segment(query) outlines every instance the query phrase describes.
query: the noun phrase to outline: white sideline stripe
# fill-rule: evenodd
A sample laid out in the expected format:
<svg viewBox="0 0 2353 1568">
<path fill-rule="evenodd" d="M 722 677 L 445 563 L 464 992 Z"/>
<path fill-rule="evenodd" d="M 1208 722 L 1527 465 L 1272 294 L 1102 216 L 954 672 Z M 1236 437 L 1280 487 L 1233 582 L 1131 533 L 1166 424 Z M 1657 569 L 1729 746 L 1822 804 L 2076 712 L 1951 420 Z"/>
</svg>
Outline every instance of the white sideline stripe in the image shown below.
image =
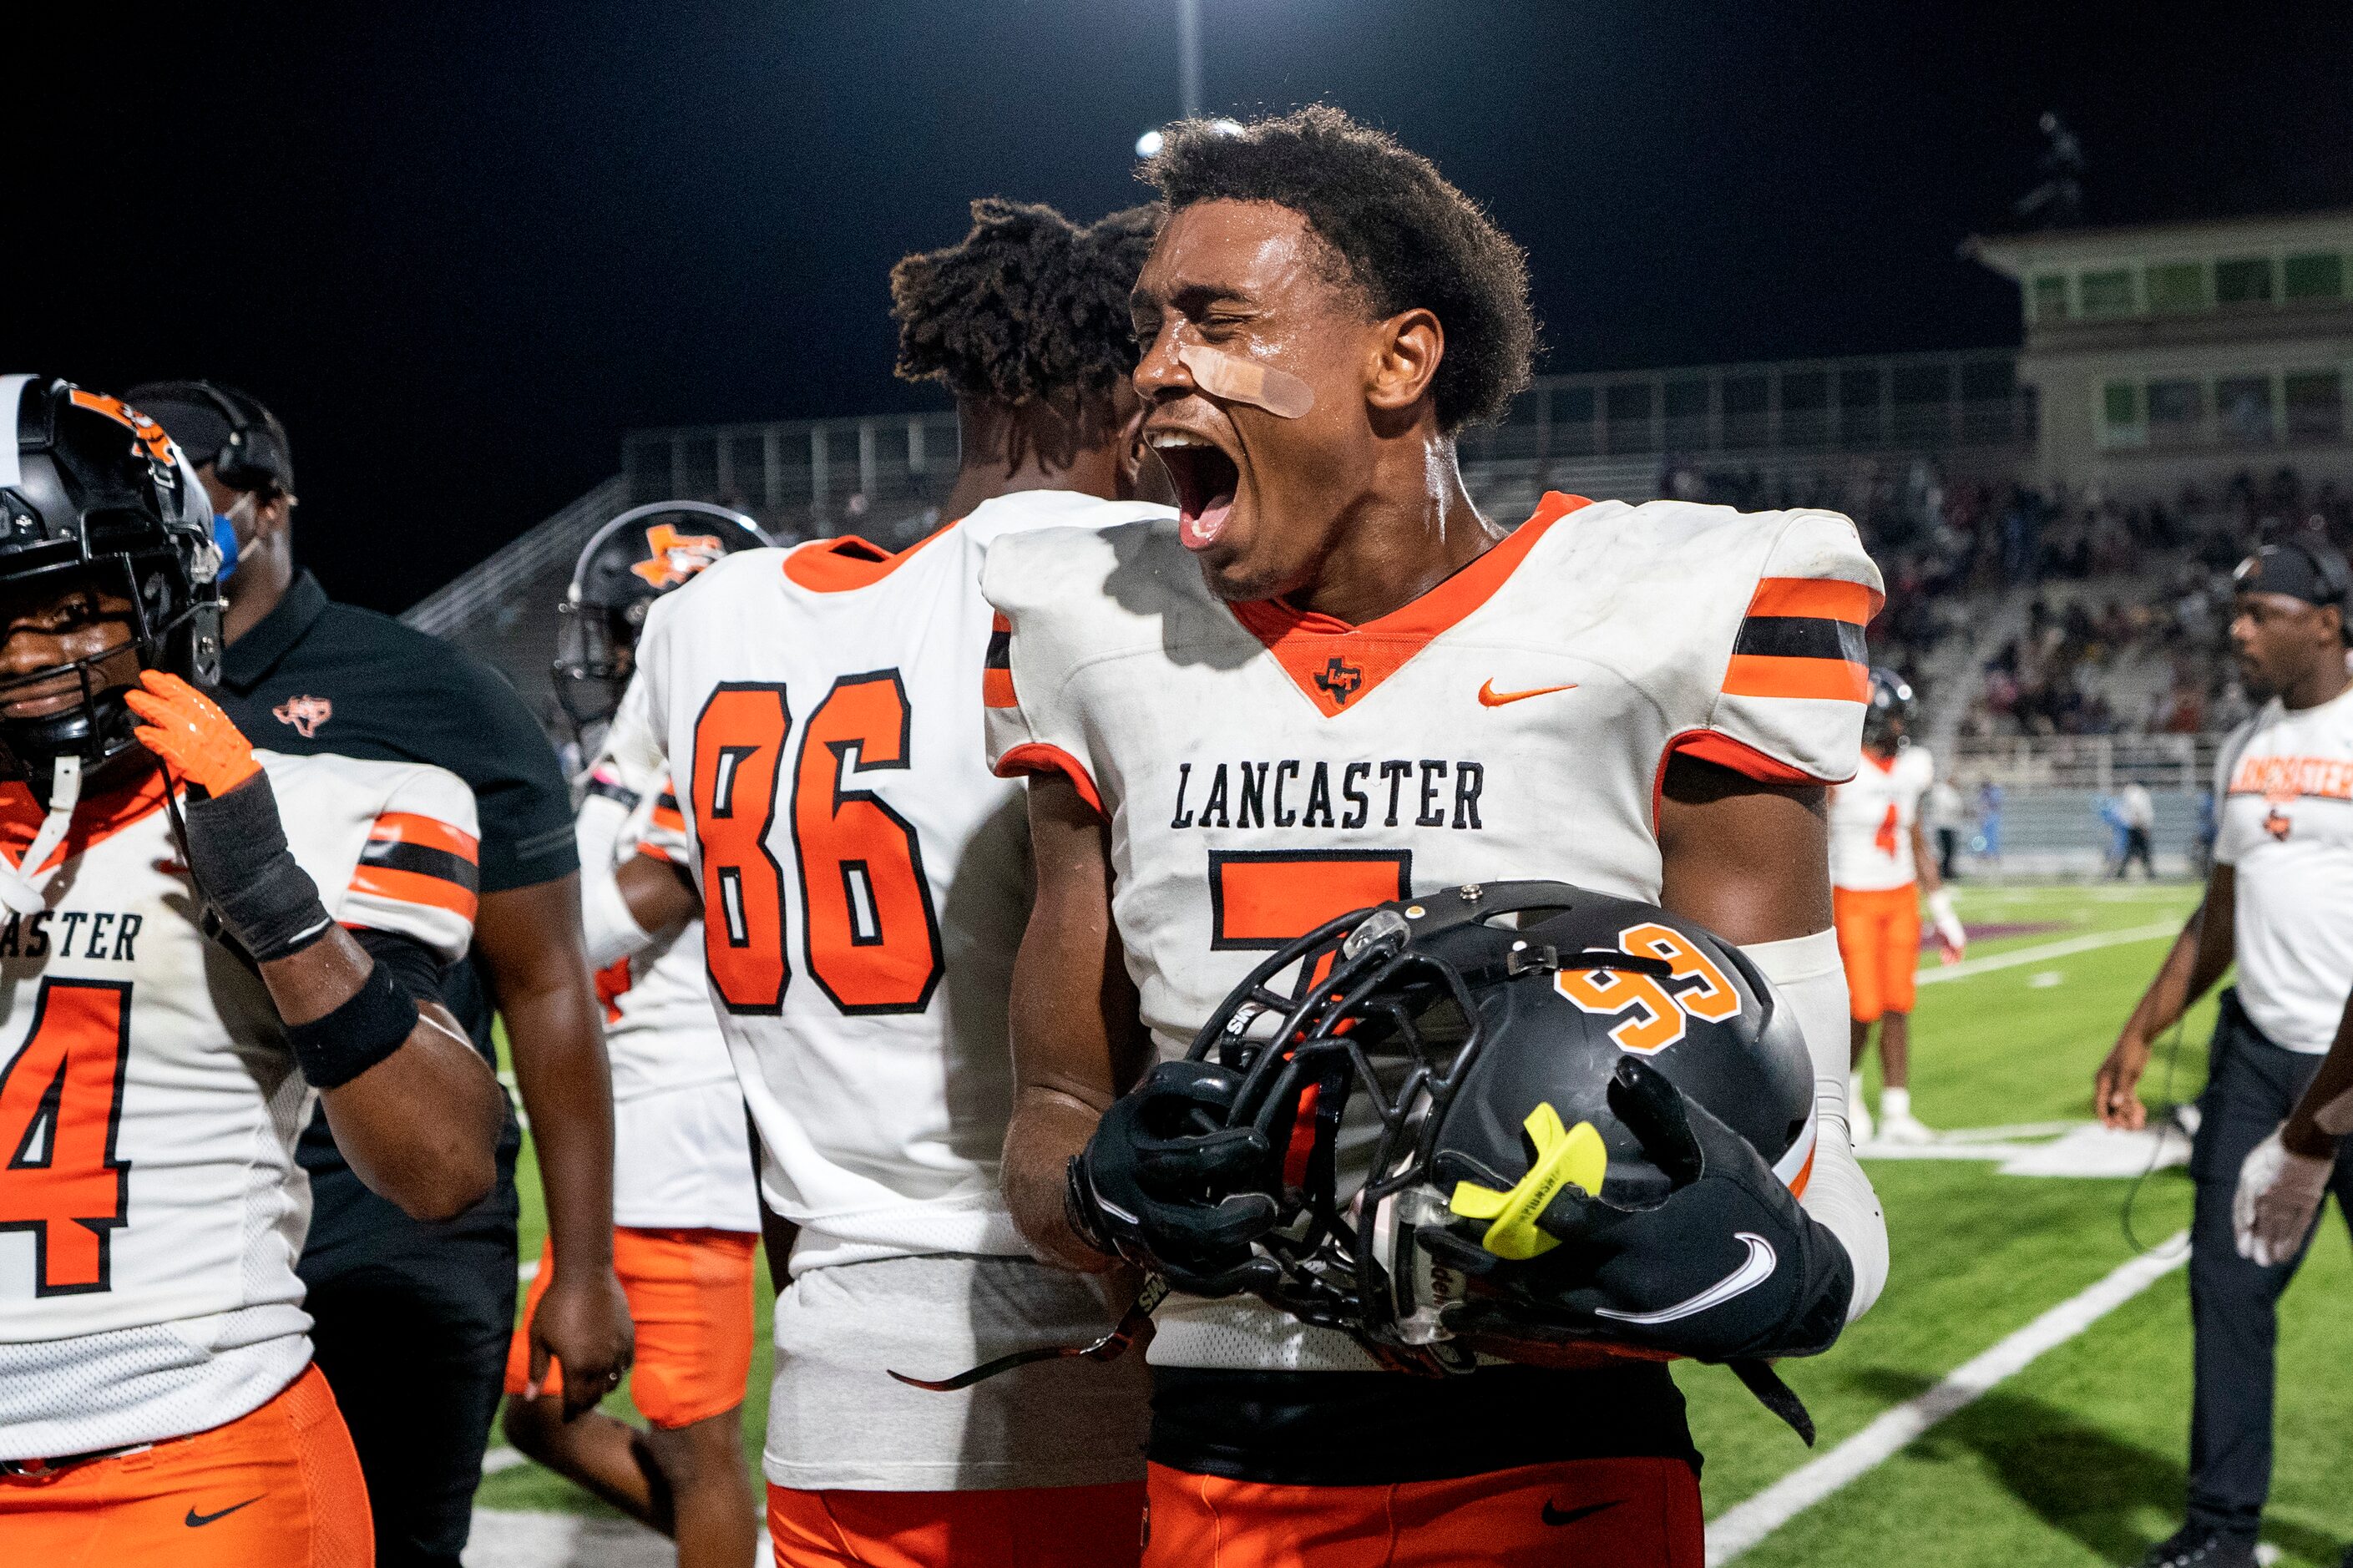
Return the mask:
<svg viewBox="0 0 2353 1568">
<path fill-rule="evenodd" d="M 500 1445 L 486 1449 L 481 1467 L 482 1475 L 494 1475 L 527 1463 L 527 1458 L 511 1446 Z"/>
<path fill-rule="evenodd" d="M 1915 982 L 1921 985 L 1955 981 L 2044 960 L 2176 935 L 2183 929 L 2180 921 L 2168 921 L 2110 931 L 2097 932 L 1952 964 L 1922 969 Z"/>
<path fill-rule="evenodd" d="M 1891 1458 L 1939 1422 L 1960 1410 L 2044 1353 L 2080 1335 L 2098 1321 L 2187 1262 L 2186 1230 L 2152 1251 L 2128 1260 L 2077 1295 L 2055 1306 L 1954 1371 L 1929 1390 L 1886 1411 L 1849 1438 L 1709 1522 L 1705 1561 L 1709 1568 L 1732 1561 L 1800 1513 Z"/>
<path fill-rule="evenodd" d="M 539 1270 L 540 1264 L 538 1259 L 534 1258 L 519 1263 L 517 1269 L 517 1278 L 519 1281 L 529 1281 L 534 1279 Z"/>
</svg>

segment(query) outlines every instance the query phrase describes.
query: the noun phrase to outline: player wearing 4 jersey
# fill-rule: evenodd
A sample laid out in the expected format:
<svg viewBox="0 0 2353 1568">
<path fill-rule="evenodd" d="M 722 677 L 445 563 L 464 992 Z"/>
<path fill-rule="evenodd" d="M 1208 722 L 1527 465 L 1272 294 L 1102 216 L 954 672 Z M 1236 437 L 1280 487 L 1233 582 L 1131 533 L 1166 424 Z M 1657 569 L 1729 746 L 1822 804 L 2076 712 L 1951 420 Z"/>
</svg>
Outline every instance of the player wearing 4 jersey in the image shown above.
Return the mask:
<svg viewBox="0 0 2353 1568">
<path fill-rule="evenodd" d="M 1862 765 L 1853 777 L 1831 791 L 1830 805 L 1831 871 L 1838 941 L 1849 986 L 1853 1068 L 1859 1074 L 1877 1026 L 1883 1066 L 1881 1136 L 1898 1142 L 1922 1143 L 1933 1135 L 1912 1113 L 1908 1090 L 1908 1022 L 1915 1002 L 1922 900 L 1932 915 L 1944 963 L 1960 960 L 1967 936 L 1927 845 L 1921 807 L 1936 777 L 1932 754 L 1909 738 L 1915 701 L 1909 685 L 1892 670 L 1873 668 L 1863 733 Z M 1852 1096 L 1851 1123 L 1858 1143 L 1873 1137 L 1873 1121 L 1858 1087 Z"/>
<path fill-rule="evenodd" d="M 904 260 L 892 278 L 905 376 L 943 381 L 958 398 L 963 455 L 945 528 L 896 554 L 853 537 L 729 556 L 653 609 L 613 752 L 629 782 L 669 768 L 687 825 L 670 847 L 691 868 L 709 979 L 765 1152 L 765 1196 L 799 1231 L 776 1316 L 776 1366 L 765 1452 L 771 1534 L 779 1564 L 1012 1564 L 1095 1568 L 1136 1560 L 1142 1512 L 1143 1369 L 1035 1364 L 954 1394 L 903 1387 L 888 1370 L 936 1378 L 991 1357 L 1098 1338 L 1113 1325 L 1124 1289 L 1035 1261 L 1007 1215 L 997 1176 L 1012 1085 L 1004 1040 L 1011 967 L 1029 895 L 1022 787 L 988 773 L 977 693 L 990 679 L 991 616 L 976 585 L 987 553 L 1039 529 L 1168 516 L 1130 497 L 1142 463 L 1126 295 L 1151 235 L 1150 214 L 1125 214 L 1082 231 L 1047 208 L 984 201 L 963 244 Z M 636 754 L 638 703 L 653 754 Z"/>
<path fill-rule="evenodd" d="M 435 1000 L 438 969 L 467 948 L 474 895 L 474 805 L 460 780 L 431 767 L 259 753 L 191 681 L 214 678 L 220 653 L 212 517 L 196 474 L 153 423 L 117 400 L 37 376 L 5 376 L 0 391 L 12 437 L 0 447 L 0 1140 L 13 1153 L 0 1177 L 0 1537 L 22 1563 L 364 1564 L 374 1559 L 366 1494 L 348 1435 L 312 1357 L 295 1268 L 309 1208 L 292 1149 L 316 1094 L 362 1178 L 420 1218 L 459 1213 L 491 1187 L 501 1110 L 494 1079 Z"/>
<path fill-rule="evenodd" d="M 638 637 L 653 603 L 733 551 L 766 548 L 768 540 L 748 518 L 708 503 L 685 501 L 636 507 L 603 526 L 584 548 L 567 592 L 555 674 L 563 704 L 592 755 L 577 820 L 584 933 L 607 1014 L 606 1045 L 614 1080 L 614 1261 L 637 1330 L 630 1396 L 651 1428 L 642 1432 L 596 1410 L 565 1421 L 561 1363 L 534 1370 L 528 1336 L 518 1328 L 508 1352 L 504 1431 L 518 1448 L 676 1540 L 681 1564 L 738 1567 L 754 1550 L 755 1517 L 741 1459 L 740 1412 L 753 1351 L 753 1248 L 760 1228 L 742 1098 L 705 984 L 700 921 L 665 918 L 684 892 L 678 862 L 663 846 L 683 826 L 677 802 L 640 726 L 612 725 L 631 673 Z M 555 1269 L 553 1238 L 542 1255 L 523 1322 Z"/>
<path fill-rule="evenodd" d="M 1171 211 L 1134 295 L 1148 437 L 1177 486 L 1178 518 L 1009 537 L 990 552 L 983 591 L 1009 624 L 1006 677 L 987 695 L 997 768 L 1028 774 L 1038 889 L 1012 1007 L 1018 1096 L 1004 1163 L 1010 1212 L 1035 1247 L 1077 1269 L 1107 1268 L 1088 1184 L 1069 1179 L 1107 1105 L 1157 1053 L 1172 1058 L 1264 954 L 1345 911 L 1437 889 L 1548 877 L 1669 910 L 1741 945 L 1800 1022 L 1812 1058 L 1820 1137 L 1800 1207 L 1750 1149 L 1734 1165 L 1770 1214 L 1768 1252 L 1823 1264 L 1743 1332 L 1750 1355 L 1817 1350 L 1874 1299 L 1884 1272 L 1884 1225 L 1844 1134 L 1847 1037 L 1831 916 L 1820 786 L 1855 771 L 1866 674 L 1852 650 L 1879 597 L 1879 578 L 1841 516 L 1546 498 L 1514 533 L 1489 528 L 1463 493 L 1453 438 L 1525 385 L 1534 336 L 1519 250 L 1426 161 L 1327 108 L 1229 132 L 1203 122 L 1175 127 L 1149 169 Z M 1175 1296 L 1157 1314 L 1147 1563 L 1698 1563 L 1697 1465 L 1676 1389 L 1659 1361 L 1607 1358 L 1577 1369 L 1499 1364 L 1439 1380 L 1387 1371 L 1346 1334 L 1284 1316 L 1251 1298 Z M 1629 1247 L 1697 1251 L 1728 1281 L 1760 1254 L 1670 1200 Z M 1768 1295 L 1744 1288 L 1694 1299 L 1611 1299 L 1611 1310 L 1658 1321 L 1662 1350 Z M 1590 1001 L 1630 1022 L 1651 1013 L 1641 986 L 1599 978 Z"/>
</svg>

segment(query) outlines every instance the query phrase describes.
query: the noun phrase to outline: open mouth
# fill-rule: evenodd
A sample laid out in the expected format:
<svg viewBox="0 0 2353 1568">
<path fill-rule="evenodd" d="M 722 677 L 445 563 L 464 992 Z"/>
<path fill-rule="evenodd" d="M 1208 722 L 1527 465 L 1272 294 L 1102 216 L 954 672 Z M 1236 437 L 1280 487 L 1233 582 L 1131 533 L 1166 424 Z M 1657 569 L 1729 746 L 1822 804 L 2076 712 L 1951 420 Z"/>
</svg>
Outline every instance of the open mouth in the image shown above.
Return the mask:
<svg viewBox="0 0 2353 1568">
<path fill-rule="evenodd" d="M 1177 493 L 1181 541 L 1188 550 L 1201 551 L 1217 542 L 1229 521 L 1239 484 L 1239 468 L 1233 457 L 1205 438 L 1186 431 L 1165 430 L 1150 436 L 1150 444 L 1167 470 Z"/>
</svg>

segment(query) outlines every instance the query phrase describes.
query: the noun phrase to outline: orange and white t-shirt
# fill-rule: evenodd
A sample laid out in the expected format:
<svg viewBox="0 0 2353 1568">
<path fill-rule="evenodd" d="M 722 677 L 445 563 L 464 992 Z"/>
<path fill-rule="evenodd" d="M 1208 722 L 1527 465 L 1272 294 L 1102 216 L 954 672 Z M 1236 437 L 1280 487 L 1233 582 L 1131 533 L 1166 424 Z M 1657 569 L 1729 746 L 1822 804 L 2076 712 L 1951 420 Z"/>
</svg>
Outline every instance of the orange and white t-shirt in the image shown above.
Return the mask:
<svg viewBox="0 0 2353 1568">
<path fill-rule="evenodd" d="M 2214 860 L 2235 868 L 2234 929 L 2238 994 L 2250 1020 L 2270 1041 L 2293 1051 L 2318 1055 L 2329 1050 L 2353 980 L 2353 689 L 2308 710 L 2289 710 L 2275 698 L 2230 737 L 2218 758 L 2216 793 L 2221 805 Z"/>
<path fill-rule="evenodd" d="M 1935 780 L 1934 760 L 1926 748 L 1915 744 L 1904 747 L 1883 761 L 1865 752 L 1855 777 L 1833 788 L 1828 807 L 1832 886 L 1849 891 L 1883 891 L 1910 887 L 1918 880 L 1912 837 L 1924 800 Z"/>
</svg>

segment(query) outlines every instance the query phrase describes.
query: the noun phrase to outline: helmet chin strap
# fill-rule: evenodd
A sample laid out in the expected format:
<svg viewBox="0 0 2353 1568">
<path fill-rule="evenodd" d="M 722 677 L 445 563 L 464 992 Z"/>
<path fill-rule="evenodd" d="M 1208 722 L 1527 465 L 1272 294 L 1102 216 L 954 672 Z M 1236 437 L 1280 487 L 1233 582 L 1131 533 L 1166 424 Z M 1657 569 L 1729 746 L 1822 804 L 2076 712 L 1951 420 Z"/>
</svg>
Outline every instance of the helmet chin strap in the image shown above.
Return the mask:
<svg viewBox="0 0 2353 1568">
<path fill-rule="evenodd" d="M 47 814 L 17 865 L 7 866 L 5 852 L 0 852 L 0 905 L 16 915 L 30 915 L 44 910 L 47 900 L 34 880 L 50 854 L 62 843 L 69 828 L 81 789 L 81 759 L 69 754 L 58 756 L 52 763 L 53 780 Z"/>
</svg>

